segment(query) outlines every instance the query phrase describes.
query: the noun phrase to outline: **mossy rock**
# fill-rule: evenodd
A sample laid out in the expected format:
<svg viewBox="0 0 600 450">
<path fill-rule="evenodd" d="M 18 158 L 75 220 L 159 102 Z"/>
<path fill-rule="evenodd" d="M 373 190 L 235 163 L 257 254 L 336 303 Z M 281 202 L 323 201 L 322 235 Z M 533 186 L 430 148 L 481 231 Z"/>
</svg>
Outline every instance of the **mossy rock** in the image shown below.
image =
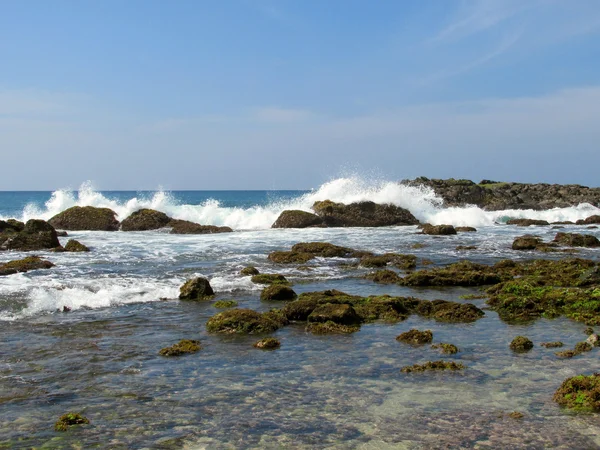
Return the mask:
<svg viewBox="0 0 600 450">
<path fill-rule="evenodd" d="M 459 350 L 457 346 L 453 344 L 447 343 L 438 343 L 440 344 L 436 344 L 432 345 L 432 349 L 437 349 L 442 351 L 442 353 L 447 354 L 455 354 L 459 352 Z"/>
<path fill-rule="evenodd" d="M 345 325 L 353 325 L 357 324 L 361 321 L 359 316 L 351 305 L 345 304 L 326 303 L 317 306 L 308 317 L 308 322 L 320 322 L 318 323 L 332 322 Z"/>
<path fill-rule="evenodd" d="M 456 229 L 451 225 L 444 224 L 438 225 L 425 224 L 422 228 L 422 233 L 428 235 L 456 235 L 457 233 Z"/>
<path fill-rule="evenodd" d="M 121 231 L 139 231 L 154 230 L 166 227 L 172 219 L 163 212 L 150 209 L 141 209 L 136 211 L 121 222 Z"/>
<path fill-rule="evenodd" d="M 228 334 L 241 333 L 250 334 L 271 333 L 287 324 L 287 320 L 282 314 L 277 311 L 272 311 L 265 313 L 260 313 L 254 310 L 237 308 L 224 311 L 215 315 L 208 320 L 206 326 L 208 331 L 214 333 L 224 333 Z"/>
<path fill-rule="evenodd" d="M 397 273 L 388 269 L 378 270 L 378 271 L 367 274 L 365 278 L 373 281 L 377 283 L 386 284 L 396 284 L 400 282 L 401 278 Z"/>
<path fill-rule="evenodd" d="M 315 202 L 312 208 L 317 215 L 321 217 L 326 225 L 332 227 L 375 227 L 401 225 L 415 225 L 419 223 L 417 219 L 406 209 L 390 204 L 379 204 L 369 201 L 358 202 L 349 204 L 337 203 L 328 200 Z"/>
<path fill-rule="evenodd" d="M 81 207 L 76 205 L 52 217 L 48 222 L 55 228 L 66 230 L 73 230 L 116 231 L 119 229 L 119 223 L 116 217 L 116 213 L 108 208 L 98 208 L 90 206 Z"/>
<path fill-rule="evenodd" d="M 48 269 L 55 266 L 54 264 L 47 260 L 43 260 L 39 257 L 35 256 L 32 256 L 19 260 L 10 261 L 4 264 L 0 263 L 0 275 L 8 275 L 20 272 L 26 272 L 31 270 L 44 269 Z"/>
<path fill-rule="evenodd" d="M 274 223 L 273 222 L 272 228 L 297 228 L 320 227 L 324 227 L 323 219 L 315 214 L 299 210 L 285 210 L 280 215 Z"/>
<path fill-rule="evenodd" d="M 560 341 L 554 341 L 552 342 L 545 342 L 540 344 L 540 346 L 547 348 L 560 348 L 564 346 L 564 343 Z"/>
<path fill-rule="evenodd" d="M 259 340 L 252 346 L 259 349 L 268 350 L 274 350 L 278 348 L 280 348 L 281 344 L 279 340 L 275 338 L 270 337 Z"/>
<path fill-rule="evenodd" d="M 553 399 L 557 403 L 570 409 L 581 411 L 589 411 L 596 412 L 600 411 L 600 374 L 588 375 L 580 375 L 566 379 L 554 394 Z"/>
<path fill-rule="evenodd" d="M 290 284 L 288 280 L 283 275 L 279 274 L 260 274 L 252 276 L 251 281 L 257 284 Z"/>
<path fill-rule="evenodd" d="M 345 325 L 337 323 L 332 321 L 327 322 L 312 322 L 308 324 L 305 330 L 310 333 L 319 335 L 330 334 L 349 334 L 357 332 L 361 329 L 359 325 Z"/>
<path fill-rule="evenodd" d="M 240 274 L 244 276 L 251 276 L 260 274 L 259 270 L 257 269 L 253 266 L 247 266 L 240 271 Z"/>
<path fill-rule="evenodd" d="M 592 350 L 592 348 L 593 348 L 591 344 L 585 341 L 583 341 L 577 343 L 574 348 L 574 351 L 578 353 L 588 352 Z"/>
<path fill-rule="evenodd" d="M 302 243 L 298 243 L 292 246 L 292 252 L 306 253 L 321 257 L 352 257 L 355 255 L 356 251 L 350 248 L 338 246 L 330 243 L 322 242 L 304 242 Z"/>
<path fill-rule="evenodd" d="M 594 334 L 594 332 L 593 328 L 589 327 L 588 327 L 584 330 L 584 334 L 589 335 L 587 336 Z"/>
<path fill-rule="evenodd" d="M 516 336 L 511 342 L 509 347 L 513 351 L 517 353 L 522 353 L 527 352 L 532 349 L 534 345 L 532 341 L 528 338 L 524 336 Z"/>
<path fill-rule="evenodd" d="M 396 340 L 402 342 L 413 345 L 420 345 L 427 344 L 432 342 L 433 336 L 431 330 L 420 331 L 416 329 L 412 329 L 408 331 L 403 333 L 402 333 L 396 337 Z"/>
<path fill-rule="evenodd" d="M 298 299 L 285 305 L 281 312 L 290 320 L 295 321 L 306 321 L 310 315 L 318 305 L 329 303 L 337 303 L 352 304 L 353 301 L 357 301 L 362 299 L 362 297 L 352 296 L 341 291 L 333 290 L 325 290 L 327 291 L 322 291 L 306 293 L 302 293 Z"/>
<path fill-rule="evenodd" d="M 173 219 L 166 225 L 172 228 L 171 229 L 170 234 L 207 234 L 224 233 L 233 232 L 232 228 L 225 226 L 203 225 L 189 221 Z"/>
<path fill-rule="evenodd" d="M 90 250 L 88 247 L 76 240 L 72 239 L 70 239 L 65 246 L 64 249 L 67 252 L 89 252 Z"/>
<path fill-rule="evenodd" d="M 410 255 L 390 253 L 387 253 L 382 255 L 368 256 L 363 257 L 360 261 L 361 266 L 369 268 L 378 268 L 387 266 L 389 264 L 403 270 L 411 270 L 415 268 L 417 263 L 417 257 L 414 255 Z"/>
<path fill-rule="evenodd" d="M 196 277 L 185 282 L 180 288 L 180 292 L 179 299 L 184 300 L 202 300 L 207 299 L 213 296 L 214 292 L 209 282 L 206 278 L 200 277 Z"/>
<path fill-rule="evenodd" d="M 272 284 L 263 289 L 261 293 L 260 299 L 264 301 L 291 301 L 297 299 L 297 294 L 289 286 L 281 284 Z"/>
<path fill-rule="evenodd" d="M 406 366 L 401 369 L 401 372 L 406 373 L 420 372 L 431 371 L 455 371 L 462 370 L 467 367 L 461 363 L 457 363 L 453 361 L 447 361 L 439 360 L 437 361 L 429 361 L 423 364 L 415 364 L 411 366 Z"/>
<path fill-rule="evenodd" d="M 21 222 L 13 225 L 10 221 L 4 222 L 3 228 L 4 232 L 0 232 L 0 250 L 7 250 L 28 251 L 43 250 L 61 248 L 56 231 L 50 224 L 42 220 L 32 219 L 20 227 Z"/>
<path fill-rule="evenodd" d="M 558 232 L 555 237 L 553 241 L 561 245 L 575 247 L 600 247 L 600 240 L 593 235 L 572 233 L 566 233 Z"/>
<path fill-rule="evenodd" d="M 541 248 L 545 245 L 542 240 L 538 237 L 529 235 L 526 235 L 515 238 L 512 245 L 512 249 L 519 251 L 536 250 Z"/>
<path fill-rule="evenodd" d="M 519 218 L 517 219 L 511 219 L 506 222 L 507 225 L 515 225 L 524 227 L 533 226 L 546 226 L 550 225 L 548 221 L 544 220 L 532 219 L 523 218 Z"/>
<path fill-rule="evenodd" d="M 25 226 L 23 222 L 18 221 L 14 219 L 10 219 L 6 221 L 0 220 L 0 233 L 17 233 L 23 231 Z"/>
<path fill-rule="evenodd" d="M 476 232 L 477 230 L 476 228 L 468 226 L 462 226 L 458 227 L 454 227 L 457 232 Z"/>
<path fill-rule="evenodd" d="M 216 301 L 213 305 L 215 308 L 224 309 L 230 308 L 238 306 L 238 302 L 234 300 L 222 300 L 220 301 Z"/>
<path fill-rule="evenodd" d="M 479 286 L 495 284 L 508 279 L 512 278 L 512 276 L 501 272 L 493 267 L 468 261 L 461 261 L 445 267 L 421 270 L 411 273 L 400 280 L 400 284 L 407 286 Z"/>
<path fill-rule="evenodd" d="M 417 314 L 432 318 L 437 321 L 459 323 L 467 323 L 475 321 L 481 318 L 485 315 L 484 311 L 470 303 L 461 303 L 442 300 L 435 300 L 430 302 L 422 301 L 416 309 Z"/>
<path fill-rule="evenodd" d="M 313 254 L 304 252 L 286 251 L 274 251 L 268 254 L 268 259 L 271 261 L 280 264 L 303 264 L 309 261 L 315 257 Z"/>
<path fill-rule="evenodd" d="M 72 412 L 63 415 L 59 418 L 54 427 L 55 431 L 67 431 L 70 426 L 84 424 L 88 424 L 90 423 L 89 419 L 78 413 L 72 413 Z"/>
<path fill-rule="evenodd" d="M 164 348 L 159 351 L 159 354 L 163 356 L 179 356 L 185 354 L 198 352 L 201 348 L 199 341 L 195 340 L 190 340 L 184 339 L 180 341 L 180 342 L 169 347 Z"/>
</svg>

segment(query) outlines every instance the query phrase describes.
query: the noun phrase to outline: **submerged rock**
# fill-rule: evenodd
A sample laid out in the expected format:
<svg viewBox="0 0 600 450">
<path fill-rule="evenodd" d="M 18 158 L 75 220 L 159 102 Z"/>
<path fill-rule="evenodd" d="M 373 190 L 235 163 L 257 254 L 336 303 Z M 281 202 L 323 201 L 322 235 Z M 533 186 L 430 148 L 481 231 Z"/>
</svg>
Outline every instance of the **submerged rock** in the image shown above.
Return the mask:
<svg viewBox="0 0 600 450">
<path fill-rule="evenodd" d="M 297 228 L 320 227 L 325 226 L 322 218 L 315 214 L 299 210 L 285 210 L 280 215 L 277 220 L 273 223 L 272 228 Z"/>
<path fill-rule="evenodd" d="M 260 340 L 253 344 L 253 347 L 266 350 L 273 350 L 279 348 L 281 345 L 280 341 L 275 338 L 269 337 Z"/>
<path fill-rule="evenodd" d="M 407 286 L 480 286 L 488 284 L 496 284 L 511 277 L 493 267 L 475 263 L 468 261 L 461 261 L 445 267 L 426 270 L 420 270 L 410 274 L 400 280 L 400 284 Z"/>
<path fill-rule="evenodd" d="M 273 262 L 280 264 L 303 264 L 307 262 L 315 257 L 315 255 L 308 253 L 303 252 L 285 251 L 273 251 L 268 255 L 268 259 Z"/>
<path fill-rule="evenodd" d="M 199 341 L 195 340 L 190 340 L 184 339 L 180 341 L 180 342 L 169 347 L 164 348 L 159 351 L 159 354 L 163 356 L 179 356 L 185 354 L 198 352 L 201 348 Z"/>
<path fill-rule="evenodd" d="M 154 230 L 166 227 L 172 219 L 162 212 L 150 209 L 141 209 L 136 211 L 121 222 L 121 231 L 139 231 Z"/>
<path fill-rule="evenodd" d="M 442 351 L 442 353 L 447 354 L 455 354 L 459 351 L 458 347 L 453 344 L 447 343 L 438 343 L 440 344 L 436 344 L 432 345 L 432 349 L 438 349 Z"/>
<path fill-rule="evenodd" d="M 548 221 L 544 220 L 531 219 L 523 218 L 519 218 L 517 219 L 511 219 L 506 222 L 507 225 L 514 225 L 527 227 L 530 226 L 547 226 L 551 224 Z"/>
<path fill-rule="evenodd" d="M 360 318 L 352 306 L 347 304 L 337 304 L 328 303 L 317 306 L 308 317 L 308 322 L 317 322 L 321 323 L 332 322 L 345 325 L 354 325 L 360 323 Z"/>
<path fill-rule="evenodd" d="M 214 303 L 213 306 L 216 308 L 223 309 L 230 308 L 238 306 L 238 302 L 234 300 L 222 300 Z"/>
<path fill-rule="evenodd" d="M 253 266 L 247 266 L 240 271 L 240 274 L 244 276 L 250 276 L 257 275 L 260 273 L 258 269 L 257 269 Z"/>
<path fill-rule="evenodd" d="M 463 226 L 459 227 L 455 227 L 455 230 L 458 232 L 476 232 L 477 230 L 476 228 L 468 226 Z"/>
<path fill-rule="evenodd" d="M 402 333 L 396 337 L 396 340 L 399 341 L 414 345 L 421 345 L 431 343 L 433 336 L 431 330 L 420 331 L 416 329 L 412 329 L 408 331 L 403 333 Z"/>
<path fill-rule="evenodd" d="M 89 252 L 90 250 L 88 247 L 76 240 L 72 239 L 70 239 L 65 246 L 64 249 L 67 252 Z"/>
<path fill-rule="evenodd" d="M 600 240 L 592 235 L 586 235 L 574 233 L 568 233 L 558 232 L 555 237 L 553 241 L 561 245 L 577 247 L 600 247 Z"/>
<path fill-rule="evenodd" d="M 264 288 L 260 295 L 260 299 L 264 301 L 287 301 L 294 300 L 297 298 L 297 294 L 289 286 L 281 284 L 272 284 Z"/>
<path fill-rule="evenodd" d="M 17 233 L 23 231 L 25 226 L 23 222 L 18 221 L 14 219 L 10 219 L 6 221 L 0 220 L 0 233 Z"/>
<path fill-rule="evenodd" d="M 70 426 L 82 424 L 88 424 L 91 422 L 86 417 L 78 413 L 68 413 L 61 416 L 56 423 L 54 427 L 55 431 L 67 431 Z"/>
<path fill-rule="evenodd" d="M 323 322 L 312 322 L 308 324 L 305 330 L 308 332 L 319 335 L 326 334 L 350 334 L 356 332 L 360 330 L 360 325 L 346 325 L 337 323 L 332 321 L 321 323 Z"/>
<path fill-rule="evenodd" d="M 560 348 L 564 346 L 563 342 L 557 341 L 553 341 L 555 342 L 546 342 L 539 344 L 543 347 L 548 348 Z"/>
<path fill-rule="evenodd" d="M 442 322 L 467 323 L 475 321 L 481 318 L 485 315 L 484 311 L 470 303 L 461 303 L 442 300 L 424 301 L 419 302 L 415 309 L 416 313 L 425 317 L 429 317 Z"/>
<path fill-rule="evenodd" d="M 531 340 L 524 336 L 517 336 L 511 341 L 510 345 L 510 349 L 518 353 L 523 353 L 528 351 L 532 349 L 534 345 Z"/>
<path fill-rule="evenodd" d="M 206 278 L 200 277 L 196 277 L 185 282 L 180 288 L 180 292 L 179 299 L 184 300 L 202 300 L 210 297 L 214 295 L 214 292 L 209 282 Z"/>
<path fill-rule="evenodd" d="M 557 390 L 552 399 L 559 404 L 573 410 L 598 412 L 600 410 L 600 374 L 588 375 L 580 375 L 566 379 Z"/>
<path fill-rule="evenodd" d="M 74 206 L 54 216 L 48 221 L 53 227 L 66 230 L 74 230 L 117 231 L 119 228 L 119 223 L 116 217 L 116 213 L 108 208 L 98 208 L 90 206 L 81 207 L 79 206 Z"/>
<path fill-rule="evenodd" d="M 391 253 L 386 253 L 382 255 L 370 255 L 362 257 L 359 264 L 364 267 L 371 268 L 385 267 L 389 264 L 393 265 L 393 266 L 403 270 L 411 270 L 416 267 L 417 259 L 416 255 L 411 255 Z"/>
<path fill-rule="evenodd" d="M 265 313 L 261 313 L 248 309 L 241 309 L 235 308 L 219 313 L 209 319 L 206 325 L 208 331 L 215 333 L 224 333 L 228 334 L 239 333 L 253 334 L 258 333 L 271 333 L 285 325 L 287 321 L 283 315 L 276 311 L 272 311 Z"/>
<path fill-rule="evenodd" d="M 422 234 L 433 235 L 456 235 L 457 233 L 456 229 L 451 225 L 441 224 L 443 225 L 437 225 L 425 224 L 422 229 Z"/>
<path fill-rule="evenodd" d="M 8 250 L 29 251 L 53 249 L 62 249 L 55 229 L 48 223 L 42 220 L 30 219 L 21 229 L 20 222 L 15 221 L 11 223 L 11 221 L 4 222 L 3 229 L 5 231 L 0 232 L 0 250 Z"/>
<path fill-rule="evenodd" d="M 48 269 L 55 266 L 50 261 L 44 260 L 36 256 L 32 256 L 19 260 L 10 261 L 6 263 L 0 263 L 0 276 L 5 275 L 9 275 L 14 274 L 20 272 L 26 272 L 31 270 L 44 269 Z"/>
<path fill-rule="evenodd" d="M 170 234 L 208 234 L 221 233 L 234 232 L 230 227 L 224 226 L 221 227 L 212 225 L 203 225 L 188 221 L 182 220 L 172 219 L 168 224 L 171 228 Z"/>
<path fill-rule="evenodd" d="M 324 223 L 330 227 L 375 227 L 399 225 L 415 225 L 419 223 L 417 219 L 406 209 L 389 204 L 377 204 L 371 201 L 367 201 L 349 204 L 336 203 L 329 200 L 315 202 L 313 209 L 318 216 L 322 218 Z"/>
<path fill-rule="evenodd" d="M 258 284 L 289 284 L 289 281 L 283 275 L 279 274 L 260 274 L 252 276 L 251 281 Z"/>
<path fill-rule="evenodd" d="M 401 369 L 401 372 L 406 373 L 418 372 L 431 371 L 443 371 L 447 370 L 454 371 L 461 370 L 467 368 L 462 363 L 458 363 L 451 361 L 446 361 L 441 360 L 437 361 L 429 361 L 423 364 L 415 364 L 411 366 L 406 366 Z"/>
<path fill-rule="evenodd" d="M 373 281 L 377 283 L 388 284 L 396 284 L 401 281 L 401 277 L 395 272 L 391 270 L 387 269 L 383 269 L 366 275 L 365 278 Z"/>
</svg>

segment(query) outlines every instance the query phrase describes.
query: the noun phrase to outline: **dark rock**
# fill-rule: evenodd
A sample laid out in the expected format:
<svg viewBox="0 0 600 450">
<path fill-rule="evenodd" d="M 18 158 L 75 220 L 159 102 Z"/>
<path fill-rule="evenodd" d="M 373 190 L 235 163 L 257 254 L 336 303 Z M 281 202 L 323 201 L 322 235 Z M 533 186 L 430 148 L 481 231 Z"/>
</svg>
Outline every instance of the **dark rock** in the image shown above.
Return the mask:
<svg viewBox="0 0 600 450">
<path fill-rule="evenodd" d="M 54 431 L 67 431 L 70 426 L 82 424 L 90 424 L 90 420 L 78 413 L 68 413 L 61 416 L 55 424 Z"/>
<path fill-rule="evenodd" d="M 230 334 L 237 333 L 255 334 L 256 333 L 271 333 L 284 326 L 287 322 L 283 316 L 275 312 L 261 313 L 247 309 L 239 309 L 235 308 L 219 313 L 212 317 L 207 322 L 206 327 L 209 332 Z"/>
<path fill-rule="evenodd" d="M 531 226 L 545 226 L 549 225 L 549 222 L 545 220 L 528 219 L 524 218 L 520 218 L 518 219 L 511 219 L 506 222 L 507 225 L 514 225 L 526 227 Z"/>
<path fill-rule="evenodd" d="M 318 216 L 322 218 L 324 223 L 330 227 L 375 227 L 399 225 L 415 225 L 419 223 L 417 219 L 406 209 L 389 204 L 383 205 L 368 201 L 349 204 L 335 203 L 328 200 L 315 202 L 313 209 Z"/>
<path fill-rule="evenodd" d="M 511 341 L 510 345 L 510 349 L 518 353 L 523 353 L 528 351 L 532 349 L 534 345 L 532 341 L 526 337 L 522 336 L 517 336 Z"/>
<path fill-rule="evenodd" d="M 190 340 L 184 339 L 177 343 L 172 346 L 164 348 L 159 351 L 159 354 L 163 356 L 179 356 L 185 354 L 194 353 L 198 352 L 201 348 L 199 341 L 195 340 Z"/>
<path fill-rule="evenodd" d="M 0 263 L 0 276 L 5 275 L 9 275 L 14 274 L 20 272 L 26 272 L 31 270 L 44 269 L 48 269 L 55 266 L 50 261 L 44 260 L 36 256 L 32 256 L 19 260 L 10 261 L 6 263 Z"/>
<path fill-rule="evenodd" d="M 442 351 L 442 353 L 447 354 L 455 354 L 459 351 L 458 347 L 453 344 L 447 343 L 441 343 L 437 344 L 431 345 L 432 349 L 438 349 Z"/>
<path fill-rule="evenodd" d="M 273 284 L 263 289 L 260 297 L 262 301 L 288 301 L 297 299 L 297 294 L 289 287 L 285 285 L 279 284 Z"/>
<path fill-rule="evenodd" d="M 184 300 L 201 300 L 205 299 L 214 295 L 214 292 L 209 282 L 206 278 L 200 277 L 196 277 L 185 282 L 180 288 L 180 292 L 179 299 Z"/>
<path fill-rule="evenodd" d="M 600 411 L 600 374 L 588 375 L 580 375 L 566 379 L 555 393 L 552 399 L 562 406 L 575 410 L 596 412 Z"/>
<path fill-rule="evenodd" d="M 323 219 L 315 214 L 299 210 L 284 210 L 272 226 L 272 228 L 296 228 L 319 227 L 324 226 Z"/>
<path fill-rule="evenodd" d="M 401 372 L 406 373 L 418 372 L 431 371 L 443 371 L 447 370 L 454 371 L 461 370 L 467 368 L 462 363 L 458 363 L 451 361 L 445 361 L 442 360 L 438 361 L 429 361 L 424 364 L 415 364 L 411 366 L 406 366 L 401 369 Z"/>
<path fill-rule="evenodd" d="M 515 238 L 512 245 L 512 249 L 521 251 L 526 250 L 535 250 L 544 246 L 545 245 L 542 240 L 538 237 L 530 235 L 526 235 Z"/>
<path fill-rule="evenodd" d="M 72 239 L 70 239 L 65 246 L 64 249 L 67 252 L 89 252 L 90 250 L 88 247 L 76 240 Z"/>
<path fill-rule="evenodd" d="M 586 235 L 574 233 L 568 233 L 558 232 L 555 237 L 553 241 L 561 245 L 577 247 L 600 247 L 600 240 L 592 235 Z"/>
<path fill-rule="evenodd" d="M 548 348 L 560 348 L 564 346 L 565 345 L 561 342 L 559 341 L 556 341 L 552 342 L 546 342 L 539 344 L 543 347 Z"/>
<path fill-rule="evenodd" d="M 410 344 L 415 345 L 420 345 L 430 343 L 432 342 L 433 336 L 432 332 L 430 330 L 420 331 L 416 329 L 412 329 L 408 331 L 403 333 L 402 333 L 396 337 L 396 340 Z"/>
<path fill-rule="evenodd" d="M 179 220 L 173 219 L 167 225 L 172 228 L 170 232 L 172 234 L 206 234 L 221 233 L 232 232 L 233 230 L 229 227 L 224 226 L 222 227 L 210 225 L 202 225 L 192 222 L 183 220 Z"/>
<path fill-rule="evenodd" d="M 22 222 L 12 219 L 10 219 L 7 221 L 0 220 L 0 233 L 16 233 L 20 232 L 24 230 L 25 224 Z"/>
<path fill-rule="evenodd" d="M 279 348 L 281 345 L 280 341 L 275 338 L 270 337 L 259 340 L 252 346 L 259 349 L 268 350 L 273 350 Z"/>
<path fill-rule="evenodd" d="M 159 229 L 167 226 L 172 219 L 165 214 L 151 209 L 141 209 L 136 211 L 121 222 L 121 231 L 142 231 Z"/>
<path fill-rule="evenodd" d="M 369 279 L 377 283 L 388 284 L 395 284 L 401 282 L 401 277 L 395 272 L 391 270 L 387 269 L 383 269 L 366 275 L 365 278 Z"/>
<path fill-rule="evenodd" d="M 387 254 L 372 256 L 366 256 L 360 259 L 360 265 L 364 267 L 373 268 L 384 267 L 389 264 L 403 270 L 411 270 L 416 267 L 417 257 L 413 255 L 398 254 L 392 253 L 385 253 Z"/>
<path fill-rule="evenodd" d="M 345 325 L 354 325 L 360 323 L 360 318 L 352 306 L 345 304 L 336 304 L 328 303 L 317 306 L 308 317 L 308 322 L 317 322 L 321 323 L 332 322 Z"/>
<path fill-rule="evenodd" d="M 455 227 L 455 230 L 458 232 L 476 232 L 477 230 L 476 228 L 467 226 L 463 226 L 459 227 Z"/>
<path fill-rule="evenodd" d="M 279 274 L 260 274 L 252 276 L 251 281 L 258 284 L 289 284 L 289 281 L 283 275 Z"/>
<path fill-rule="evenodd" d="M 98 208 L 90 206 L 81 207 L 76 206 L 68 209 L 56 215 L 49 220 L 49 224 L 58 229 L 71 230 L 75 231 L 78 230 L 115 231 L 119 230 L 119 223 L 115 216 L 115 212 L 107 208 Z"/>
<path fill-rule="evenodd" d="M 268 255 L 268 259 L 273 262 L 280 264 L 303 264 L 307 262 L 315 257 L 315 255 L 310 253 L 289 251 L 273 251 Z"/>
<path fill-rule="evenodd" d="M 62 230 L 60 231 L 56 231 L 58 237 L 68 237 L 68 233 L 66 231 Z"/>
<path fill-rule="evenodd" d="M 475 246 L 466 246 L 460 245 L 456 247 L 457 252 L 458 251 L 464 251 L 475 250 L 478 248 Z"/>
<path fill-rule="evenodd" d="M 243 268 L 240 272 L 241 275 L 246 276 L 258 275 L 260 272 L 253 266 L 248 266 L 244 268 Z"/>
<path fill-rule="evenodd" d="M 422 233 L 429 235 L 456 235 L 457 233 L 456 229 L 451 225 L 437 225 L 425 224 L 422 228 Z"/>
<path fill-rule="evenodd" d="M 442 268 L 435 268 L 427 270 L 420 270 L 410 274 L 400 280 L 399 284 L 407 286 L 480 286 L 488 284 L 496 284 L 508 278 L 512 278 L 493 267 L 475 263 L 468 261 L 461 261 Z"/>
<path fill-rule="evenodd" d="M 590 216 L 585 219 L 581 219 L 576 221 L 576 224 L 579 225 L 596 224 L 600 224 L 600 215 L 594 215 Z"/>
<path fill-rule="evenodd" d="M 51 225 L 44 221 L 40 220 L 30 219 L 23 227 L 22 231 L 15 231 L 21 227 L 8 224 L 11 228 L 6 227 L 4 232 L 0 233 L 0 250 L 11 250 L 28 251 L 50 249 L 61 247 L 55 230 Z"/>
<path fill-rule="evenodd" d="M 348 334 L 356 332 L 360 330 L 360 325 L 345 325 L 333 322 L 334 321 L 323 322 L 313 322 L 309 323 L 305 329 L 305 331 L 315 334 L 319 335 L 330 334 Z"/>
</svg>

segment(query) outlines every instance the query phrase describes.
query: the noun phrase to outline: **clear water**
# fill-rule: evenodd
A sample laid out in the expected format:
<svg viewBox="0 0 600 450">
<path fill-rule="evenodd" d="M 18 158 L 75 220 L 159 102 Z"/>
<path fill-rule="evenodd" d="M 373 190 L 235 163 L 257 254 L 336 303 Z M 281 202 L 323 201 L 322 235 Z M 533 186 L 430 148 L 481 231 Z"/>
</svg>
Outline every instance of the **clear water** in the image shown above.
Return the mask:
<svg viewBox="0 0 600 450">
<path fill-rule="evenodd" d="M 361 448 L 600 448 L 600 422 L 597 415 L 570 414 L 552 402 L 553 393 L 565 377 L 598 371 L 598 349 L 569 360 L 558 359 L 539 342 L 561 340 L 568 348 L 585 338 L 583 325 L 563 318 L 516 326 L 503 323 L 492 310 L 474 324 L 444 324 L 414 316 L 399 324 L 370 323 L 351 336 L 313 336 L 300 325 L 287 326 L 273 334 L 281 340 L 282 348 L 269 353 L 252 348 L 257 336 L 219 336 L 206 333 L 205 322 L 218 311 L 211 302 L 189 303 L 176 301 L 179 287 L 189 276 L 208 276 L 217 294 L 215 300 L 236 299 L 241 306 L 263 311 L 281 304 L 260 302 L 260 288 L 238 273 L 241 268 L 252 263 L 262 272 L 279 272 L 290 278 L 297 293 L 334 288 L 359 295 L 386 294 L 459 300 L 461 295 L 480 292 L 475 288 L 417 289 L 375 284 L 360 277 L 367 271 L 342 266 L 334 259 L 315 259 L 308 271 L 270 263 L 265 255 L 303 241 L 323 241 L 376 252 L 411 253 L 440 265 L 463 259 L 489 263 L 505 258 L 530 258 L 509 249 L 513 239 L 526 230 L 492 223 L 514 212 L 489 213 L 471 208 L 443 210 L 424 191 L 419 198 L 399 198 L 398 203 L 411 203 L 413 215 L 447 218 L 477 226 L 479 232 L 440 237 L 418 235 L 415 227 L 276 230 L 263 226 L 279 208 L 305 204 L 332 188 L 326 186 L 312 192 L 241 192 L 101 193 L 90 190 L 82 193 L 0 193 L 0 217 L 45 217 L 73 204 L 111 205 L 124 214 L 134 208 L 156 204 L 171 215 L 192 218 L 205 214 L 214 224 L 240 223 L 233 234 L 177 236 L 159 232 L 70 232 L 69 238 L 76 238 L 93 249 L 89 254 L 36 253 L 56 263 L 56 268 L 0 278 L 0 448 Z M 415 348 L 394 341 L 397 335 L 411 328 L 432 329 L 435 342 L 452 342 L 462 350 L 456 355 L 442 355 L 428 346 Z M 437 359 L 453 359 L 468 366 L 460 373 L 403 374 L 402 366 Z M 162 358 L 157 351 L 184 338 L 201 340 L 202 351 L 178 358 Z M 57 417 L 68 411 L 82 411 L 92 423 L 60 434 L 52 429 Z M 380 199 L 386 186 L 353 191 L 346 185 L 333 200 L 361 197 Z M 590 205 L 536 213 L 540 216 L 583 218 L 596 208 Z M 516 355 L 507 348 L 514 335 L 528 335 L 537 345 L 528 354 Z M 549 241 L 556 231 L 546 227 L 532 230 Z M 0 262 L 21 258 L 26 253 L 0 253 Z M 577 255 L 598 260 L 600 250 L 584 250 Z M 476 245 L 477 251 L 456 251 L 456 245 Z M 514 410 L 524 413 L 524 419 L 514 420 L 506 415 Z M 414 243 L 426 244 L 422 249 L 411 249 Z M 65 306 L 72 308 L 70 313 L 57 312 Z M 483 308 L 486 300 L 471 300 Z M 594 229 L 584 231 L 600 236 Z"/>
</svg>

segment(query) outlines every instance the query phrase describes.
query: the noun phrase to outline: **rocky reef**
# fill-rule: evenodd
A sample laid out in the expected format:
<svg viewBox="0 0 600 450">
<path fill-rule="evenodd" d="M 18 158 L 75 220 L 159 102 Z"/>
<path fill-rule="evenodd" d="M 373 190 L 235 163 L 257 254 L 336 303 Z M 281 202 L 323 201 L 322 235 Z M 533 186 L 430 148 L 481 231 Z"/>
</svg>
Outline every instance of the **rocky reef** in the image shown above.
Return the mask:
<svg viewBox="0 0 600 450">
<path fill-rule="evenodd" d="M 52 217 L 48 222 L 55 228 L 63 230 L 74 230 L 118 231 L 119 227 L 119 223 L 116 217 L 117 214 L 109 208 L 98 208 L 90 206 L 81 207 L 79 206 L 74 206 Z"/>
<path fill-rule="evenodd" d="M 198 352 L 201 348 L 199 341 L 193 340 L 184 339 L 180 341 L 180 342 L 169 347 L 162 348 L 158 353 L 163 356 L 180 356 L 184 354 L 194 353 Z"/>
<path fill-rule="evenodd" d="M 14 220 L 4 221 L 0 221 L 0 251 L 5 250 L 32 251 L 54 249 L 62 249 L 55 228 L 47 222 L 35 219 L 31 219 L 24 223 Z"/>
<path fill-rule="evenodd" d="M 429 361 L 423 364 L 415 364 L 411 366 L 406 366 L 401 369 L 401 372 L 406 373 L 420 372 L 431 371 L 456 371 L 461 370 L 467 368 L 462 363 L 458 363 L 451 361 L 447 361 L 440 360 L 436 361 Z"/>
<path fill-rule="evenodd" d="M 231 334 L 237 333 L 250 334 L 271 333 L 287 324 L 287 319 L 276 310 L 264 313 L 261 313 L 253 310 L 236 308 L 221 312 L 210 318 L 207 322 L 206 327 L 209 332 Z"/>
<path fill-rule="evenodd" d="M 6 263 L 0 263 L 0 276 L 13 274 L 21 272 L 26 272 L 31 270 L 44 269 L 48 269 L 55 266 L 51 261 L 43 260 L 37 256 L 32 256 L 19 260 L 10 261 Z"/>
</svg>

